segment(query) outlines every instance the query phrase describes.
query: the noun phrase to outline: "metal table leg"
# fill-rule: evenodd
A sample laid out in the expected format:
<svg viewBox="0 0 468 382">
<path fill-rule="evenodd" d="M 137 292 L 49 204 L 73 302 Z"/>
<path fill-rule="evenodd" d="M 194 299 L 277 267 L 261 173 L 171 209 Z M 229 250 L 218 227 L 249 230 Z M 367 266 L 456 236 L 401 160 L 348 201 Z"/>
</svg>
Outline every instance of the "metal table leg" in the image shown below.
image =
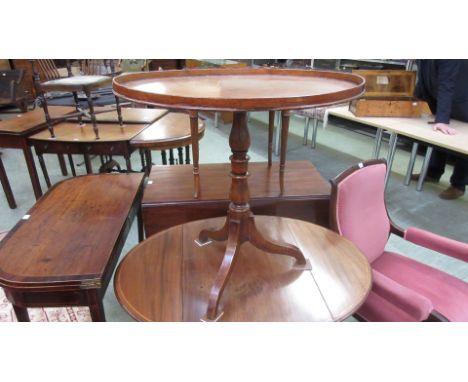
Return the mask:
<svg viewBox="0 0 468 382">
<path fill-rule="evenodd" d="M 376 133 L 374 146 L 373 155 L 373 159 L 378 159 L 380 152 L 381 145 L 383 133 L 383 129 L 377 128 Z"/>
<path fill-rule="evenodd" d="M 413 144 L 410 158 L 405 178 L 404 185 L 407 186 L 410 184 L 411 180 L 411 176 L 413 172 L 415 161 L 417 156 L 418 146 L 419 146 L 418 142 L 413 142 Z"/>
<path fill-rule="evenodd" d="M 390 136 L 389 147 L 389 151 L 387 157 L 387 172 L 385 178 L 385 187 L 386 189 L 389 179 L 390 175 L 394 157 L 396 149 L 397 140 L 398 136 L 395 132 L 392 132 Z"/>
<path fill-rule="evenodd" d="M 303 140 L 303 145 L 307 145 L 308 134 L 309 130 L 310 122 L 310 117 L 305 117 L 304 135 Z"/>
<path fill-rule="evenodd" d="M 316 148 L 316 144 L 318 125 L 318 118 L 316 115 L 313 122 L 312 138 L 311 141 L 311 148 L 315 149 Z"/>
<path fill-rule="evenodd" d="M 416 189 L 418 191 L 422 191 L 423 187 L 424 180 L 426 176 L 428 169 L 433 148 L 432 146 L 428 146 L 427 149 L 425 157 L 423 163 L 420 175 L 418 181 Z"/>
</svg>

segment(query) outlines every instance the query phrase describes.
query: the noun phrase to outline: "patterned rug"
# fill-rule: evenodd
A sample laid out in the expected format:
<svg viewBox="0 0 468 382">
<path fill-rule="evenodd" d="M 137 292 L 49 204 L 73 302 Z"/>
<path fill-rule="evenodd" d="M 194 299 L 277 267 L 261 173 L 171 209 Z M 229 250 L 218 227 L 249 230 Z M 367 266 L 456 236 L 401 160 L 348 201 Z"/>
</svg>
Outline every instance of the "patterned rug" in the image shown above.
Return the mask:
<svg viewBox="0 0 468 382">
<path fill-rule="evenodd" d="M 31 322 L 90 322 L 91 319 L 88 307 L 61 307 L 57 308 L 28 308 L 28 312 Z M 17 320 L 12 306 L 6 297 L 2 288 L 0 288 L 0 322 L 12 322 Z"/>
</svg>

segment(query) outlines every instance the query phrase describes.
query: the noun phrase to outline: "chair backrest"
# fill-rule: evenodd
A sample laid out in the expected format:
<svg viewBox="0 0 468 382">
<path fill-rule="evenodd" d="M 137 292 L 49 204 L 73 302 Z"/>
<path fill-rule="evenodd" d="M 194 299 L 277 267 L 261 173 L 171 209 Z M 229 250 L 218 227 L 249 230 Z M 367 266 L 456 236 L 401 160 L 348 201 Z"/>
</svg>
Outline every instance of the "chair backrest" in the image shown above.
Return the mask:
<svg viewBox="0 0 468 382">
<path fill-rule="evenodd" d="M 390 233 L 390 222 L 385 205 L 384 194 L 385 186 L 386 162 L 381 159 L 364 162 L 352 167 L 336 177 L 332 182 L 331 210 L 330 214 L 331 226 L 338 233 L 355 243 L 368 259 L 370 263 L 383 253 Z"/>
<path fill-rule="evenodd" d="M 47 81 L 57 79 L 61 77 L 61 76 L 53 60 L 51 59 L 38 59 L 36 61 L 39 68 L 40 78 L 41 76 L 41 81 Z"/>
<path fill-rule="evenodd" d="M 84 59 L 80 61 L 81 72 L 85 75 L 114 75 L 115 71 L 115 64 L 114 60 L 110 59 Z"/>
</svg>

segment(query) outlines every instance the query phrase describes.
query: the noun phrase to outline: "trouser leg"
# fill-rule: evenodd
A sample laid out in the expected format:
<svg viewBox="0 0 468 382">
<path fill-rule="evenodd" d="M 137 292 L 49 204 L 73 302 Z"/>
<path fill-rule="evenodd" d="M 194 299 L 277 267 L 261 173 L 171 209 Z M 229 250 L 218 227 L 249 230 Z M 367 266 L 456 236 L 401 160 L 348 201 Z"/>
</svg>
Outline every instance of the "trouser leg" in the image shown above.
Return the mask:
<svg viewBox="0 0 468 382">
<path fill-rule="evenodd" d="M 431 177 L 432 178 L 439 179 L 443 174 L 445 170 L 445 166 L 447 161 L 448 154 L 446 152 L 440 151 L 435 149 L 432 154 L 428 169 L 427 176 Z"/>
<path fill-rule="evenodd" d="M 465 191 L 466 186 L 468 183 L 468 157 L 456 157 L 455 159 L 454 170 L 450 180 L 451 185 L 461 190 Z"/>
</svg>

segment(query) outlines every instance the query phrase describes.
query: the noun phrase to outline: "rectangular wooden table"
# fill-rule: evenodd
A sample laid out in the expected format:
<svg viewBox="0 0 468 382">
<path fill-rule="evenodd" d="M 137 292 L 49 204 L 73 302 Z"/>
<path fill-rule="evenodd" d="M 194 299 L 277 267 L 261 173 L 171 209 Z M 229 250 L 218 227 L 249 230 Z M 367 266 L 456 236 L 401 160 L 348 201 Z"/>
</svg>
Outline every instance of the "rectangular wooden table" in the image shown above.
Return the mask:
<svg viewBox="0 0 468 382">
<path fill-rule="evenodd" d="M 417 187 L 418 191 L 422 190 L 423 182 L 428 168 L 431 155 L 434 147 L 435 147 L 455 152 L 461 155 L 468 155 L 468 123 L 455 120 L 450 120 L 450 126 L 454 128 L 459 132 L 455 135 L 447 135 L 432 130 L 433 125 L 429 122 L 434 122 L 434 116 L 424 116 L 420 118 L 357 117 L 349 111 L 347 107 L 331 108 L 328 113 L 333 116 L 342 118 L 377 128 L 373 157 L 377 158 L 379 154 L 383 130 L 390 132 L 390 146 L 387 160 L 388 166 L 386 182 L 391 169 L 393 159 L 395 154 L 398 134 L 415 140 L 416 141 L 413 145 L 411 156 L 405 180 L 405 184 L 409 184 L 411 175 L 416 157 L 418 148 L 418 141 L 428 145 L 421 172 Z"/>
<path fill-rule="evenodd" d="M 101 174 L 76 177 L 58 183 L 38 201 L 0 243 L 0 284 L 5 290 L 5 294 L 12 304 L 19 321 L 29 321 L 27 307 L 78 306 L 82 305 L 89 306 L 93 321 L 104 321 L 105 317 L 102 302 L 103 297 L 133 221 L 139 210 L 143 189 L 144 174 Z"/>
<path fill-rule="evenodd" d="M 19 114 L 13 117 L 0 122 L 0 148 L 22 149 L 31 181 L 35 197 L 38 199 L 42 196 L 42 192 L 34 160 L 31 149 L 27 141 L 28 137 L 46 128 L 46 121 L 43 109 L 36 108 L 35 110 Z M 52 118 L 57 118 L 76 111 L 74 107 L 50 106 L 49 111 Z"/>
<path fill-rule="evenodd" d="M 142 202 L 142 212 L 145 231 L 147 237 L 170 227 L 195 220 L 225 216 L 229 206 L 230 174 L 230 164 L 200 164 L 200 198 L 194 199 L 193 195 L 193 181 L 192 166 L 188 165 L 162 166 L 153 166 Z M 249 176 L 250 205 L 254 214 L 288 217 L 304 220 L 328 227 L 330 188 L 329 184 L 309 161 L 288 161 L 285 168 L 283 194 L 280 193 L 279 164 L 275 161 L 270 168 L 265 162 L 249 163 Z"/>
<path fill-rule="evenodd" d="M 86 170 L 88 174 L 92 173 L 90 155 L 101 155 L 122 156 L 125 158 L 128 170 L 131 171 L 130 156 L 135 149 L 129 144 L 132 138 L 149 126 L 146 124 L 127 124 L 122 127 L 117 123 L 99 123 L 98 126 L 100 134 L 100 140 L 96 139 L 91 123 L 87 123 L 81 128 L 77 122 L 62 122 L 54 126 L 55 138 L 51 137 L 49 131 L 46 130 L 29 137 L 28 142 L 34 147 L 48 184 L 50 183 L 45 169 L 43 157 L 44 154 L 84 154 Z"/>
</svg>

